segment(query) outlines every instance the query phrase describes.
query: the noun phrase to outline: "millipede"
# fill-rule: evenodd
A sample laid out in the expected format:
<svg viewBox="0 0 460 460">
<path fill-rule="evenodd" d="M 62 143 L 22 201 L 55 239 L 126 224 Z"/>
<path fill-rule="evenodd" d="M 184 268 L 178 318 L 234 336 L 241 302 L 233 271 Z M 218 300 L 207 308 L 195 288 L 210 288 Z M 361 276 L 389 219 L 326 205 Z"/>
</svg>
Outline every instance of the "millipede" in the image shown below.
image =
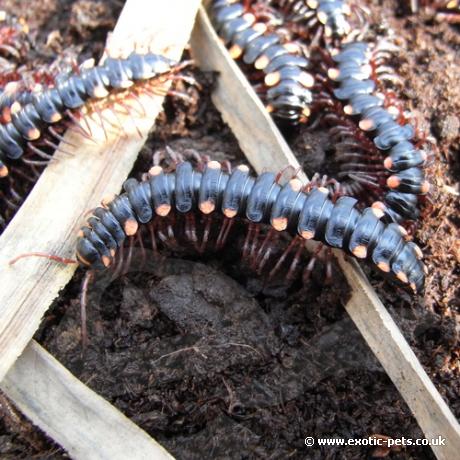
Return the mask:
<svg viewBox="0 0 460 460">
<path fill-rule="evenodd" d="M 32 144 L 42 137 L 44 129 L 48 129 L 55 137 L 61 138 L 50 126 L 64 120 L 78 122 L 77 115 L 91 102 L 104 100 L 119 93 L 128 92 L 129 96 L 137 98 L 135 91 L 151 94 L 152 88 L 147 85 L 162 78 L 166 78 L 183 67 L 184 63 L 180 64 L 160 55 L 151 53 L 141 54 L 133 52 L 126 58 L 120 58 L 108 57 L 103 64 L 98 66 L 90 65 L 81 66 L 77 71 L 58 74 L 55 78 L 55 84 L 40 91 L 28 91 L 24 96 L 27 102 L 24 106 L 19 101 L 21 97 L 21 92 L 15 94 L 16 100 L 9 109 L 11 121 L 0 126 L 0 177 L 5 177 L 9 173 L 5 161 L 21 159 L 28 148 L 34 153 L 49 160 L 49 156 Z M 26 162 L 35 163 L 34 160 L 22 159 Z"/>
<path fill-rule="evenodd" d="M 333 90 L 334 97 L 347 104 L 342 109 L 347 116 L 359 118 L 358 126 L 361 131 L 368 134 L 378 152 L 384 152 L 386 156 L 383 160 L 382 164 L 385 171 L 390 174 L 386 179 L 386 185 L 389 190 L 384 196 L 381 202 L 376 202 L 374 206 L 379 207 L 390 217 L 397 222 L 417 219 L 420 213 L 418 207 L 419 196 L 428 193 L 430 187 L 429 182 L 425 180 L 424 166 L 426 162 L 427 156 L 425 152 L 417 148 L 413 140 L 415 132 L 414 128 L 403 120 L 397 120 L 401 113 L 392 106 L 385 108 L 385 99 L 376 89 L 375 78 L 373 74 L 375 67 L 371 61 L 372 53 L 372 45 L 364 42 L 353 42 L 342 46 L 339 52 L 331 56 L 336 66 L 328 69 L 328 77 L 338 85 Z M 365 158 L 365 154 L 359 153 L 354 153 L 355 157 Z M 339 124 L 341 120 L 335 119 Z"/>
<path fill-rule="evenodd" d="M 27 38 L 28 30 L 29 32 L 28 26 L 24 19 L 15 17 L 0 9 L 0 55 L 5 58 L 8 64 L 6 67 L 11 68 L 10 60 L 15 60 L 19 61 L 24 53 L 29 49 L 29 43 Z M 1 68 L 6 66 L 2 63 Z"/>
<path fill-rule="evenodd" d="M 302 26 L 302 36 L 308 37 L 318 33 L 328 38 L 340 38 L 345 37 L 351 32 L 352 28 L 348 18 L 351 14 L 352 10 L 346 0 L 272 0 L 271 3 L 278 7 L 285 13 L 287 21 Z"/>
<path fill-rule="evenodd" d="M 395 223 L 384 224 L 381 220 L 382 212 L 375 208 L 368 208 L 363 211 L 356 209 L 357 200 L 343 195 L 334 202 L 329 197 L 329 190 L 320 187 L 307 190 L 297 178 L 293 178 L 283 186 L 277 183 L 276 174 L 267 172 L 253 178 L 247 165 L 240 165 L 231 172 L 225 172 L 219 162 L 210 160 L 201 170 L 193 167 L 192 163 L 184 161 L 177 164 L 175 171 L 167 172 L 159 165 L 153 166 L 143 180 L 129 179 L 124 183 L 124 194 L 103 200 L 103 206 L 95 209 L 80 233 L 76 247 L 77 259 L 81 265 L 98 272 L 112 266 L 116 255 L 126 239 L 137 234 L 142 224 L 149 226 L 152 237 L 152 244 L 155 248 L 154 228 L 170 217 L 173 222 L 163 233 L 174 235 L 174 223 L 183 217 L 186 239 L 197 241 L 192 222 L 201 217 L 206 220 L 204 234 L 208 235 L 214 227 L 212 223 L 212 216 L 217 215 L 223 219 L 218 238 L 218 246 L 222 247 L 235 220 L 240 219 L 257 228 L 263 225 L 276 232 L 285 232 L 302 242 L 309 240 L 319 241 L 330 247 L 339 248 L 359 259 L 367 260 L 380 271 L 400 283 L 411 287 L 414 292 L 422 291 L 424 283 L 424 266 L 421 260 L 422 252 L 416 244 L 406 240 L 407 232 Z"/>
<path fill-rule="evenodd" d="M 313 76 L 307 71 L 309 63 L 304 47 L 295 42 L 285 42 L 281 35 L 268 30 L 266 23 L 257 21 L 256 14 L 245 4 L 231 0 L 214 0 L 211 7 L 213 22 L 217 32 L 227 46 L 232 59 L 240 59 L 244 65 L 252 65 L 256 71 L 263 74 L 266 94 L 264 94 L 267 109 L 277 120 L 292 123 L 305 122 L 310 115 L 310 105 L 312 101 L 312 94 L 310 90 L 314 84 Z"/>
</svg>

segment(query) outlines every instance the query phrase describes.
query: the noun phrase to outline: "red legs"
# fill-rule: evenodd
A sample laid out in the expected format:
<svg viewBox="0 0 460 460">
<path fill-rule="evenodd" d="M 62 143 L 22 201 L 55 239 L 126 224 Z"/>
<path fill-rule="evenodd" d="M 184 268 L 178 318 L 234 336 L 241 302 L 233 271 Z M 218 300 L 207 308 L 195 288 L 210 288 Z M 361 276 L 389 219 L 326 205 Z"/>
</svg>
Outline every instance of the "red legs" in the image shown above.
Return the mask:
<svg viewBox="0 0 460 460">
<path fill-rule="evenodd" d="M 70 152 L 64 149 L 59 145 L 56 144 L 45 138 L 44 140 L 43 138 L 43 143 L 49 147 L 53 148 L 55 151 L 56 152 L 58 151 L 69 157 L 73 156 L 72 155 L 72 152 Z"/>
<path fill-rule="evenodd" d="M 249 223 L 248 228 L 243 246 L 242 255 L 242 259 L 248 259 L 250 252 L 251 249 L 253 245 L 253 241 L 255 230 L 258 226 L 258 224 L 254 224 L 253 222 Z"/>
<path fill-rule="evenodd" d="M 189 103 L 193 102 L 193 99 L 188 95 L 182 92 L 178 91 L 168 88 L 164 88 L 160 86 L 153 86 L 152 84 L 148 87 L 146 86 L 142 88 L 142 91 L 146 93 L 151 97 L 158 96 L 170 96 L 179 98 Z"/>
<path fill-rule="evenodd" d="M 166 93 L 165 94 L 166 96 L 175 97 L 184 101 L 190 104 L 193 102 L 193 99 L 188 95 L 182 92 L 176 90 L 168 89 Z"/>
<path fill-rule="evenodd" d="M 194 87 L 201 91 L 203 89 L 202 85 L 200 85 L 194 77 L 186 75 L 174 75 L 168 80 L 175 81 L 182 81 Z"/>
<path fill-rule="evenodd" d="M 260 224 L 255 224 L 254 229 L 254 233 L 249 253 L 249 257 L 250 265 L 252 266 L 255 259 L 255 252 L 257 248 L 257 245 L 261 227 Z"/>
<path fill-rule="evenodd" d="M 289 282 L 292 282 L 295 278 L 296 273 L 300 260 L 302 254 L 305 249 L 305 244 L 304 240 L 300 237 L 295 237 L 300 239 L 298 246 L 291 263 L 287 273 L 286 277 Z"/>
<path fill-rule="evenodd" d="M 222 165 L 222 169 L 230 175 L 231 175 L 232 171 L 232 167 L 230 162 L 229 160 L 225 160 L 221 163 Z"/>
<path fill-rule="evenodd" d="M 206 165 L 211 159 L 208 155 L 204 154 L 200 154 L 200 153 L 193 149 L 187 149 L 183 151 L 183 153 L 184 157 L 188 159 L 194 160 L 196 163 L 197 169 L 201 172 L 205 171 L 204 170 Z"/>
<path fill-rule="evenodd" d="M 81 338 L 83 354 L 87 348 L 88 344 L 87 321 L 87 311 L 88 289 L 89 285 L 94 278 L 94 273 L 92 270 L 88 270 L 84 276 L 81 288 L 80 306 L 81 312 Z"/>
<path fill-rule="evenodd" d="M 98 123 L 92 116 L 91 119 L 101 127 L 104 133 L 105 142 L 106 140 L 107 142 L 109 138 L 107 129 L 106 128 L 104 123 L 104 119 L 101 112 L 99 108 L 96 107 L 93 113 L 94 114 L 98 116 L 100 122 Z"/>
<path fill-rule="evenodd" d="M 144 245 L 143 240 L 141 233 L 141 231 L 140 230 L 137 234 L 137 240 L 139 243 L 139 244 L 141 251 L 141 260 L 140 267 L 138 267 L 142 269 L 145 266 L 146 262 L 146 253 Z"/>
<path fill-rule="evenodd" d="M 80 113 L 80 118 L 73 114 L 71 110 L 66 110 L 66 114 L 73 123 L 70 129 L 75 130 L 86 138 L 92 141 L 97 144 L 97 143 L 93 138 L 93 133 L 91 127 L 86 118 L 86 116 Z M 80 122 L 81 120 L 86 125 L 87 131 L 83 128 Z"/>
<path fill-rule="evenodd" d="M 51 126 L 50 127 L 49 125 L 48 130 L 52 136 L 62 143 L 64 143 L 74 148 L 78 147 L 77 146 L 67 140 L 61 135 Z"/>
<path fill-rule="evenodd" d="M 213 220 L 212 216 L 208 215 L 207 215 L 203 217 L 204 225 L 203 233 L 201 243 L 199 246 L 199 252 L 202 253 L 205 251 L 208 242 L 211 229 L 212 220 Z"/>
<path fill-rule="evenodd" d="M 216 246 L 216 250 L 219 250 L 223 248 L 227 240 L 229 232 L 233 225 L 235 219 L 225 218 L 224 217 L 219 234 L 217 238 L 215 248 Z"/>
<path fill-rule="evenodd" d="M 119 115 L 116 109 L 113 109 L 111 112 L 114 116 L 115 117 L 118 124 L 118 126 L 117 126 L 112 123 L 111 124 L 112 126 L 116 128 L 118 134 L 121 130 L 122 136 L 124 138 L 128 137 L 127 133 L 123 130 L 123 123 L 120 119 L 118 115 Z"/>
<path fill-rule="evenodd" d="M 24 163 L 28 165 L 42 166 L 44 167 L 48 165 L 51 161 L 50 160 L 46 161 L 32 160 L 22 157 L 21 160 Z"/>
<path fill-rule="evenodd" d="M 296 177 L 301 170 L 301 166 L 295 168 L 291 165 L 288 165 L 276 174 L 275 181 L 278 185 L 279 184 L 283 176 L 286 171 L 291 171 L 291 175 L 290 179 L 292 179 Z"/>
<path fill-rule="evenodd" d="M 251 11 L 251 6 L 252 0 L 244 0 L 243 3 L 243 7 L 245 12 Z"/>
<path fill-rule="evenodd" d="M 24 253 L 9 261 L 8 265 L 13 265 L 20 260 L 24 258 L 31 257 L 40 257 L 49 259 L 59 263 L 66 264 L 74 264 L 78 263 L 76 259 L 65 258 L 51 254 L 44 253 L 40 252 L 30 252 L 28 253 Z"/>
<path fill-rule="evenodd" d="M 142 105 L 142 111 L 140 111 L 136 109 L 131 105 L 126 104 L 122 99 L 116 101 L 116 103 L 124 109 L 124 113 L 127 115 L 132 116 L 131 110 L 132 111 L 134 111 L 137 116 L 145 116 L 145 109 Z M 135 94 L 132 92 L 130 92 L 130 96 L 131 95 Z"/>
<path fill-rule="evenodd" d="M 199 251 L 198 238 L 197 239 L 196 228 L 196 223 L 195 216 L 192 211 L 191 213 L 187 213 L 185 216 L 185 235 L 189 242 L 191 242 L 196 250 Z"/>
<path fill-rule="evenodd" d="M 116 101 L 113 108 L 112 107 L 111 112 L 115 117 L 117 121 L 118 126 L 113 123 L 105 117 L 102 118 L 109 124 L 116 129 L 116 135 L 122 130 L 124 125 L 118 116 L 119 113 L 129 116 L 132 123 L 135 128 L 139 138 L 142 138 L 142 134 L 139 127 L 136 122 L 134 117 L 132 115 L 131 110 L 135 111 L 137 115 L 141 116 L 142 114 L 134 109 L 133 107 L 130 107 L 121 101 Z M 117 110 L 114 106 L 117 105 L 124 110 L 123 111 Z"/>
<path fill-rule="evenodd" d="M 297 236 L 291 240 L 288 246 L 284 251 L 277 261 L 273 269 L 269 273 L 268 278 L 269 282 L 275 275 L 279 270 L 284 262 L 289 253 L 299 244 L 303 247 L 304 241 L 301 237 Z M 298 262 L 298 260 L 293 260 L 288 273 L 291 273 L 291 270 L 295 270 L 295 266 Z M 295 259 L 300 257 L 300 252 L 297 256 L 298 250 L 295 254 Z"/>
<path fill-rule="evenodd" d="M 41 158 L 48 160 L 47 163 L 53 160 L 53 156 L 44 152 L 40 149 L 34 145 L 30 142 L 28 142 L 27 145 L 28 149 L 30 149 L 30 150 Z M 25 157 L 24 160 L 25 161 L 26 161 Z"/>
<path fill-rule="evenodd" d="M 158 239 L 166 246 L 173 250 L 177 250 L 179 247 L 175 238 L 174 231 L 172 227 L 170 222 L 166 222 L 166 218 L 159 218 L 158 222 L 157 231 Z"/>
<path fill-rule="evenodd" d="M 168 218 L 166 227 L 168 238 L 171 242 L 172 243 L 172 247 L 176 250 L 180 248 L 180 246 L 176 238 L 173 226 L 175 222 L 170 223 L 172 221 Z"/>
<path fill-rule="evenodd" d="M 116 256 L 116 263 L 113 268 L 112 280 L 118 278 L 122 272 L 123 265 L 124 261 L 124 244 L 122 244 L 119 249 Z"/>
<path fill-rule="evenodd" d="M 148 224 L 148 227 L 150 238 L 152 249 L 157 256 L 158 253 L 158 249 L 156 240 L 155 235 L 156 218 L 154 221 Z"/>
<path fill-rule="evenodd" d="M 160 149 L 154 152 L 152 158 L 152 162 L 153 166 L 160 166 L 162 162 L 171 163 L 167 160 L 172 160 L 172 164 L 167 164 L 164 168 L 165 172 L 171 172 L 175 171 L 176 167 L 179 163 L 183 162 L 184 159 L 182 155 L 172 149 L 167 145 L 166 145 L 165 149 Z"/>
<path fill-rule="evenodd" d="M 140 98 L 136 92 L 137 91 L 132 91 L 130 94 L 131 98 L 137 102 L 141 109 L 141 111 L 140 115 L 144 117 L 147 116 L 147 113 L 145 108 Z"/>
<path fill-rule="evenodd" d="M 196 163 L 197 169 L 201 172 L 203 171 L 206 165 L 210 161 L 210 157 L 207 155 L 198 153 L 195 149 L 184 149 L 181 153 L 177 152 L 167 145 L 166 145 L 165 149 L 161 149 L 156 151 L 153 155 L 153 166 L 160 166 L 162 161 L 172 160 L 174 166 L 170 166 L 170 171 L 174 171 L 178 163 L 179 164 L 185 160 L 183 159 L 192 160 Z"/>
<path fill-rule="evenodd" d="M 307 283 L 311 275 L 317 260 L 321 251 L 325 250 L 326 277 L 323 284 L 329 284 L 332 280 L 332 262 L 331 264 L 332 256 L 332 252 L 331 248 L 326 247 L 321 243 L 319 243 L 317 248 L 313 253 L 307 266 L 304 270 L 302 277 L 304 283 Z"/>
<path fill-rule="evenodd" d="M 253 268 L 256 269 L 259 275 L 262 271 L 272 252 L 272 247 L 274 242 L 277 238 L 280 233 L 271 227 L 270 227 L 260 247 L 252 264 Z"/>
<path fill-rule="evenodd" d="M 101 125 L 104 129 L 106 123 L 111 127 L 115 129 L 115 131 L 107 131 L 113 134 L 118 135 L 123 129 L 123 123 L 118 116 L 115 109 L 112 107 L 110 111 L 116 119 L 116 123 L 108 119 L 104 114 L 100 108 L 96 108 L 96 112 L 101 120 Z M 131 119 L 140 137 L 141 135 L 139 129 L 129 111 L 128 110 L 128 115 Z"/>
<path fill-rule="evenodd" d="M 130 236 L 132 237 L 129 237 L 128 250 L 128 255 L 126 259 L 126 261 L 122 270 L 122 275 L 126 275 L 127 271 L 128 272 L 131 265 L 132 259 L 133 249 L 134 241 L 134 237 Z"/>
</svg>

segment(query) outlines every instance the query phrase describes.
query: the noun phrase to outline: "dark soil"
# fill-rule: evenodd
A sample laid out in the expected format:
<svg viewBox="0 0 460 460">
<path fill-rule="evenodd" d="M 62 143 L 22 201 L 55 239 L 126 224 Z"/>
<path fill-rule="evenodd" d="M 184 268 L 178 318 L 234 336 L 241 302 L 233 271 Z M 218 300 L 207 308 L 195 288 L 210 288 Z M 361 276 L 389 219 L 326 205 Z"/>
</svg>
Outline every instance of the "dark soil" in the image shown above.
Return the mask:
<svg viewBox="0 0 460 460">
<path fill-rule="evenodd" d="M 82 358 L 80 339 L 79 293 L 82 271 L 77 274 L 48 313 L 36 338 L 81 380 L 113 404 L 155 438 L 178 458 L 366 458 L 376 453 L 371 447 L 305 447 L 305 436 L 359 438 L 375 434 L 396 437 L 417 438 L 424 437 L 412 414 L 342 307 L 348 296 L 347 284 L 336 270 L 332 287 L 323 284 L 321 266 L 306 285 L 269 285 L 239 264 L 234 256 L 240 244 L 236 240 L 226 253 L 202 258 L 169 252 L 142 269 L 111 280 L 100 278 L 90 291 L 88 318 L 90 345 Z M 460 63 L 459 57 L 460 33 L 447 24 L 436 24 L 426 15 L 400 17 L 394 2 L 387 2 L 384 9 L 376 1 L 371 7 L 377 22 L 394 29 L 401 40 L 402 53 L 397 71 L 406 80 L 401 95 L 410 109 L 418 111 L 439 144 L 429 175 L 436 187 L 414 236 L 424 251 L 429 272 L 425 297 L 412 299 L 407 293 L 393 288 L 369 271 L 372 283 L 428 373 L 456 416 L 460 418 L 459 315 L 460 269 L 459 220 Z M 244 159 L 235 139 L 208 98 L 214 76 L 194 73 L 206 91 L 187 89 L 194 102 L 167 101 L 166 110 L 135 166 L 134 177 L 149 167 L 152 153 L 167 144 L 179 152 L 191 147 L 216 159 L 239 163 Z M 101 52 L 106 31 L 112 27 L 119 10 L 119 3 L 90 1 L 64 2 L 46 0 L 30 11 L 30 2 L 9 0 L 3 8 L 27 17 L 32 30 L 40 30 L 38 40 L 45 40 L 49 33 L 59 29 L 63 45 L 80 44 L 85 55 Z M 1 398 L 0 445 L 1 458 L 61 458 L 66 455 Z M 434 459 L 431 449 L 422 447 L 384 453 L 395 459 Z M 319 152 L 326 139 L 323 134 L 312 134 L 309 143 Z"/>
</svg>

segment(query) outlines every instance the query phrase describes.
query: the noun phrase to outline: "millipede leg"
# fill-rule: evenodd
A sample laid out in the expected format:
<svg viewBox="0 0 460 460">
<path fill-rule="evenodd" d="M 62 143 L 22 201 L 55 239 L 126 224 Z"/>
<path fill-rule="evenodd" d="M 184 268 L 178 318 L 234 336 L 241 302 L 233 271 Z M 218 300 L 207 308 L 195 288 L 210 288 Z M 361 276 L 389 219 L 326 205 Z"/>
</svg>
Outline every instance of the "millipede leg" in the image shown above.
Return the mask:
<svg viewBox="0 0 460 460">
<path fill-rule="evenodd" d="M 145 266 L 146 262 L 146 253 L 144 245 L 142 236 L 140 230 L 137 234 L 137 240 L 139 244 L 141 251 L 141 259 L 140 268 L 142 268 Z"/>
<path fill-rule="evenodd" d="M 324 283 L 325 284 L 327 285 L 331 284 L 332 280 L 332 249 L 328 247 L 327 246 L 325 253 L 326 276 Z"/>
<path fill-rule="evenodd" d="M 145 108 L 141 100 L 136 92 L 132 91 L 130 94 L 131 97 L 137 102 L 140 107 L 142 112 L 141 113 L 140 115 L 144 117 L 148 116 Z"/>
<path fill-rule="evenodd" d="M 287 273 L 286 277 L 289 281 L 293 281 L 295 278 L 296 271 L 301 257 L 302 252 L 305 250 L 304 244 L 304 240 L 299 237 L 295 237 L 298 241 L 298 247 L 296 251 Z"/>
<path fill-rule="evenodd" d="M 319 243 L 317 248 L 312 255 L 307 266 L 304 270 L 302 277 L 304 283 L 306 283 L 310 278 L 312 272 L 316 263 L 318 256 L 323 249 L 324 245 L 321 243 Z"/>
<path fill-rule="evenodd" d="M 193 243 L 194 248 L 198 251 L 199 251 L 198 239 L 197 237 L 196 226 L 196 222 L 195 215 L 191 212 L 185 215 L 185 233 L 188 240 Z"/>
<path fill-rule="evenodd" d="M 62 146 L 56 144 L 45 138 L 43 141 L 45 145 L 54 149 L 56 153 L 58 151 L 68 156 L 69 157 L 73 155 L 72 152 L 70 152 L 62 148 Z"/>
<path fill-rule="evenodd" d="M 204 220 L 204 227 L 202 239 L 199 250 L 200 253 L 203 253 L 205 251 L 209 238 L 211 228 L 212 218 L 211 216 L 205 216 L 203 220 Z"/>
<path fill-rule="evenodd" d="M 124 244 L 122 244 L 117 254 L 117 262 L 114 268 L 112 276 L 112 279 L 117 279 L 120 275 L 121 274 L 124 261 Z"/>
<path fill-rule="evenodd" d="M 257 271 L 261 272 L 272 251 L 272 245 L 270 245 L 275 239 L 278 235 L 277 231 L 271 227 L 270 227 L 256 255 L 255 265 L 258 266 Z"/>
<path fill-rule="evenodd" d="M 28 148 L 29 149 L 40 157 L 44 159 L 49 160 L 51 161 L 53 158 L 53 156 L 49 154 L 46 153 L 34 145 L 30 142 L 26 144 Z"/>
<path fill-rule="evenodd" d="M 178 249 L 180 246 L 176 238 L 175 232 L 174 229 L 174 223 L 169 220 L 167 222 L 166 229 L 168 237 L 168 239 L 171 243 L 171 245 L 174 249 Z"/>
<path fill-rule="evenodd" d="M 61 135 L 51 126 L 49 126 L 48 129 L 51 135 L 61 142 L 66 144 L 74 148 L 78 147 L 77 146 L 67 140 Z"/>
<path fill-rule="evenodd" d="M 51 160 L 47 161 L 32 160 L 22 157 L 21 160 L 24 163 L 28 165 L 45 166 L 46 166 L 51 163 Z"/>
<path fill-rule="evenodd" d="M 90 284 L 94 277 L 94 273 L 92 270 L 88 270 L 84 276 L 81 288 L 80 304 L 81 324 L 81 337 L 83 354 L 87 348 L 88 344 L 87 321 L 87 312 L 88 288 Z"/>
<path fill-rule="evenodd" d="M 218 237 L 216 241 L 216 250 L 219 250 L 223 248 L 225 244 L 228 237 L 229 232 L 233 225 L 234 221 L 234 219 L 230 219 L 226 217 L 223 221 Z"/>
<path fill-rule="evenodd" d="M 134 237 L 131 236 L 127 239 L 129 240 L 128 247 L 128 257 L 127 255 L 126 261 L 122 270 L 122 275 L 126 275 L 130 268 L 132 260 L 133 250 L 134 241 Z"/>
<path fill-rule="evenodd" d="M 260 232 L 260 225 L 255 225 L 254 233 L 253 236 L 250 249 L 249 256 L 249 263 L 252 268 L 256 267 L 255 266 L 257 245 L 258 245 L 258 239 Z"/>
<path fill-rule="evenodd" d="M 71 110 L 66 110 L 66 114 L 73 123 L 73 128 L 77 129 L 78 132 L 86 138 L 93 141 L 93 142 L 98 143 L 93 139 L 93 135 L 91 127 L 86 118 L 82 113 L 79 118 L 73 114 Z M 80 121 L 84 122 L 88 130 L 88 131 L 85 130 L 81 124 Z"/>
<path fill-rule="evenodd" d="M 274 267 L 269 273 L 268 278 L 268 280 L 271 280 L 275 275 L 278 271 L 284 262 L 287 256 L 298 243 L 300 237 L 296 237 L 292 239 L 287 248 L 283 251 L 282 255 L 278 258 L 277 262 Z"/>
<path fill-rule="evenodd" d="M 244 260 L 248 258 L 250 243 L 254 229 L 255 225 L 251 222 L 252 223 L 249 223 L 244 243 L 243 242 L 242 259 Z"/>
<path fill-rule="evenodd" d="M 156 240 L 155 235 L 155 231 L 156 219 L 154 219 L 153 222 L 149 223 L 148 226 L 150 237 L 150 238 L 152 249 L 157 256 L 158 253 L 158 249 Z"/>
</svg>

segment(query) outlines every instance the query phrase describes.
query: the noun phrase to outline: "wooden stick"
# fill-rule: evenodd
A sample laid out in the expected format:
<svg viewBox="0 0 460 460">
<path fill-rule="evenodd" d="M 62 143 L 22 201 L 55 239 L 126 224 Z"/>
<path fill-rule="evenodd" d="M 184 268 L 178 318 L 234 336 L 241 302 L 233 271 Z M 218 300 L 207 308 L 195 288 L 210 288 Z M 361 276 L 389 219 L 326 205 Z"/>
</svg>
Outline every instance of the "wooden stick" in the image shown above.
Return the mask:
<svg viewBox="0 0 460 460">
<path fill-rule="evenodd" d="M 347 262 L 344 255 L 341 251 L 335 251 L 336 256 L 352 289 L 352 297 L 345 307 L 347 311 L 364 338 L 407 403 L 427 439 L 433 439 L 439 436 L 446 439 L 446 446 L 431 446 L 438 459 L 448 460 L 458 458 L 460 450 L 460 425 L 435 387 L 397 326 L 369 283 L 367 279 L 355 260 Z"/>
<path fill-rule="evenodd" d="M 77 232 L 83 221 L 86 212 L 98 205 L 103 195 L 118 191 L 129 172 L 162 106 L 163 96 L 150 97 L 146 96 L 141 100 L 149 116 L 135 119 L 136 128 L 131 117 L 120 115 L 127 137 L 122 132 L 109 134 L 109 139 L 96 145 L 78 134 L 66 133 L 66 140 L 77 147 L 72 149 L 72 158 L 65 157 L 47 167 L 29 197 L 0 238 L 0 381 L 37 330 L 43 314 L 75 271 L 75 265 L 62 265 L 46 259 L 34 257 L 21 260 L 12 267 L 7 263 L 22 253 L 41 252 L 67 257 L 73 255 Z M 174 59 L 179 59 L 188 40 L 200 0 L 169 0 L 165 2 L 153 2 L 149 0 L 128 0 L 122 12 L 110 42 L 110 48 L 117 53 L 121 49 L 133 49 L 135 44 L 150 45 L 153 51 L 160 52 Z"/>
<path fill-rule="evenodd" d="M 164 448 L 114 407 L 81 382 L 35 341 L 31 341 L 0 384 L 2 390 L 30 420 L 66 450 L 73 459 L 88 459 L 101 460 L 150 459 L 169 460 L 174 459 Z"/>
<path fill-rule="evenodd" d="M 352 289 L 352 297 L 346 306 L 346 310 L 355 323 L 370 347 L 407 403 L 427 438 L 434 438 L 440 435 L 446 439 L 446 446 L 432 446 L 433 451 L 439 459 L 449 459 L 456 458 L 460 449 L 460 429 L 457 421 L 429 378 L 396 325 L 354 260 L 351 264 L 344 259 L 342 251 L 335 251 L 342 269 Z M 290 163 L 296 169 L 299 164 L 285 143 L 276 127 L 268 118 L 263 107 L 242 73 L 231 59 L 212 28 L 203 8 L 199 14 L 192 36 L 192 51 L 196 61 L 207 68 L 220 71 L 219 82 L 214 97 L 214 102 L 233 131 L 248 159 L 258 173 L 264 170 L 273 170 Z"/>
</svg>

